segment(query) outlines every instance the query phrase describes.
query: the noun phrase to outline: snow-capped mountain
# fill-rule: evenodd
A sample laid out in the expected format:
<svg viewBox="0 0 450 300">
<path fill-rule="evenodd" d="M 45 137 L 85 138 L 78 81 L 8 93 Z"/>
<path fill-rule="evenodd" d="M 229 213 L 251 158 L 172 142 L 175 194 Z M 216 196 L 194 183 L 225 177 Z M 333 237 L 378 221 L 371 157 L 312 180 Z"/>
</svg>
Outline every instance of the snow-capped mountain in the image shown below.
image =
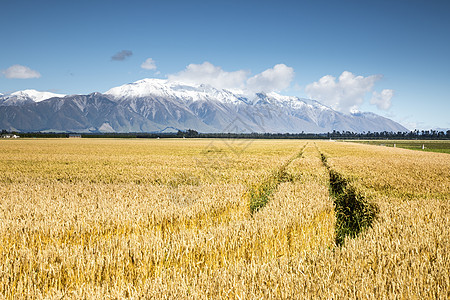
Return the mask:
<svg viewBox="0 0 450 300">
<path fill-rule="evenodd" d="M 52 98 L 57 97 L 63 97 L 66 95 L 47 92 L 42 92 L 32 89 L 26 89 L 28 90 L 19 91 L 6 95 L 0 94 L 0 105 L 19 105 L 27 103 L 38 102 Z"/>
<path fill-rule="evenodd" d="M 185 102 L 191 101 L 191 102 L 208 100 L 209 101 L 217 101 L 227 103 L 237 103 L 242 96 L 237 95 L 227 90 L 219 90 L 209 85 L 201 84 L 197 85 L 171 81 L 160 79 L 144 79 L 135 82 L 110 89 L 105 94 L 120 100 L 135 98 L 143 98 L 150 97 L 154 98 L 175 99 L 181 100 Z"/>
<path fill-rule="evenodd" d="M 155 132 L 170 128 L 183 130 L 192 129 L 202 132 L 247 132 L 294 133 L 307 132 L 316 133 L 329 132 L 334 130 L 358 132 L 369 131 L 408 131 L 405 127 L 393 121 L 371 113 L 362 113 L 347 115 L 336 111 L 316 101 L 271 93 L 259 93 L 250 95 L 217 89 L 208 85 L 197 85 L 158 79 L 145 79 L 113 88 L 104 93 L 93 93 L 88 95 L 52 96 L 44 100 L 48 96 L 37 97 L 39 92 L 33 93 L 23 91 L 14 93 L 8 96 L 0 96 L 5 101 L 0 100 L 0 129 L 27 131 L 64 131 L 87 132 Z M 13 94 L 18 100 L 20 95 L 27 94 L 27 101 L 8 101 Z"/>
</svg>

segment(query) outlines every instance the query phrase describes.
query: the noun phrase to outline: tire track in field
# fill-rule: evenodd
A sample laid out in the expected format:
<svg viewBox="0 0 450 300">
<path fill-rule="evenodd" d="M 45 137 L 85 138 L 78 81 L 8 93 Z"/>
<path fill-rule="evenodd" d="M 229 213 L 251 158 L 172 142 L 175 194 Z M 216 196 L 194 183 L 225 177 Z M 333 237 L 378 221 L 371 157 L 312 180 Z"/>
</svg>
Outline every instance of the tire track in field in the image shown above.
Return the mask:
<svg viewBox="0 0 450 300">
<path fill-rule="evenodd" d="M 323 165 L 327 168 L 329 175 L 329 185 L 330 193 L 334 201 L 336 218 L 336 222 L 335 231 L 336 235 L 335 240 L 336 245 L 341 246 L 345 243 L 345 237 L 355 238 L 364 230 L 371 227 L 379 212 L 379 209 L 377 205 L 366 200 L 362 194 L 353 186 L 352 186 L 347 178 L 332 168 L 328 163 L 326 155 L 321 152 L 316 145 L 316 147 L 320 155 Z"/>
<path fill-rule="evenodd" d="M 251 187 L 247 193 L 247 197 L 249 202 L 250 213 L 253 214 L 255 213 L 265 206 L 270 200 L 271 195 L 277 189 L 278 185 L 284 182 L 290 182 L 294 181 L 294 176 L 286 171 L 287 168 L 294 160 L 302 157 L 304 149 L 305 149 L 308 143 L 306 143 L 302 148 L 299 153 L 297 153 L 293 156 L 286 162 L 280 167 L 272 171 L 270 176 L 269 176 L 259 184 Z"/>
<path fill-rule="evenodd" d="M 269 202 L 271 194 L 276 191 L 278 185 L 284 182 L 291 182 L 295 180 L 294 176 L 286 171 L 287 167 L 295 160 L 302 157 L 304 150 L 308 143 L 302 146 L 301 150 L 290 158 L 278 168 L 272 171 L 270 176 L 257 185 L 253 186 L 246 194 L 249 199 L 250 215 L 248 215 L 248 212 L 243 210 L 242 204 L 238 202 L 231 202 L 224 205 L 219 205 L 206 211 L 202 211 L 190 217 L 182 216 L 174 216 L 160 220 L 151 222 L 150 226 L 161 232 L 162 236 L 165 237 L 167 232 L 180 232 L 184 230 L 200 230 L 220 224 L 227 224 L 233 220 L 242 219 L 246 219 L 264 206 Z"/>
</svg>

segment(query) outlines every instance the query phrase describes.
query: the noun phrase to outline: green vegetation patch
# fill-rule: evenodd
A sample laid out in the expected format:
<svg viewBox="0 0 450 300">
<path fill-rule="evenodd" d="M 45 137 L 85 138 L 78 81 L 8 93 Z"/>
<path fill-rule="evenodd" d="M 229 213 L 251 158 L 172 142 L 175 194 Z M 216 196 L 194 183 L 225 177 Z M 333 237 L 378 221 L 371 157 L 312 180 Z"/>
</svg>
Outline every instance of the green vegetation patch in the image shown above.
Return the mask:
<svg viewBox="0 0 450 300">
<path fill-rule="evenodd" d="M 379 211 L 378 207 L 374 204 L 369 202 L 352 186 L 351 186 L 346 178 L 331 168 L 328 164 L 326 156 L 321 153 L 321 158 L 324 165 L 328 170 L 330 178 L 330 192 L 334 199 L 336 219 L 335 231 L 336 235 L 335 242 L 338 246 L 343 246 L 346 237 L 355 238 L 366 228 L 370 228 Z"/>
<path fill-rule="evenodd" d="M 366 228 L 370 228 L 379 211 L 378 207 L 374 204 L 369 202 L 353 187 L 348 184 L 347 180 L 334 170 L 330 170 L 330 189 L 334 198 L 336 218 L 336 226 L 335 230 L 336 234 L 335 240 L 336 244 L 340 246 L 344 244 L 345 237 L 349 237 L 354 238 L 362 232 Z"/>
<path fill-rule="evenodd" d="M 381 146 L 392 147 L 396 147 L 413 150 L 427 151 L 429 152 L 450 153 L 450 140 L 374 140 L 372 141 L 351 141 L 354 142 Z"/>
<path fill-rule="evenodd" d="M 249 207 L 252 214 L 256 212 L 263 207 L 269 202 L 271 194 L 275 191 L 279 184 L 285 182 L 290 182 L 294 181 L 294 176 L 286 171 L 285 168 L 276 171 L 266 180 L 259 185 L 254 187 L 250 188 L 248 192 L 249 198 Z"/>
<path fill-rule="evenodd" d="M 294 160 L 302 157 L 305 145 L 299 153 L 295 155 L 290 159 L 282 166 L 278 169 L 273 172 L 269 177 L 260 184 L 256 186 L 251 187 L 248 192 L 249 206 L 251 214 L 256 212 L 263 207 L 269 202 L 271 194 L 275 191 L 279 184 L 286 182 L 291 182 L 295 181 L 295 176 L 287 172 L 286 169 L 292 162 Z"/>
</svg>

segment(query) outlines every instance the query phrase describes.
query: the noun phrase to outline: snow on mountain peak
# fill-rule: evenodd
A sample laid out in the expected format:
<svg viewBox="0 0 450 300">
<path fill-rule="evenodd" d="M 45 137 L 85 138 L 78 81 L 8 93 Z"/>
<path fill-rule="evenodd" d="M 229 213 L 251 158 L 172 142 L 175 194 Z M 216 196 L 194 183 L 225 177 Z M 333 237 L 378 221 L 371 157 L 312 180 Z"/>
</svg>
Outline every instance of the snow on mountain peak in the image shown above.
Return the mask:
<svg viewBox="0 0 450 300">
<path fill-rule="evenodd" d="M 294 96 L 289 96 L 281 95 L 275 92 L 271 92 L 269 93 L 257 93 L 256 98 L 252 103 L 265 102 L 275 104 L 279 106 L 289 107 L 297 109 L 303 108 L 316 109 L 321 110 L 319 111 L 329 110 L 331 111 L 332 109 L 314 100 L 309 99 L 305 99 Z"/>
<path fill-rule="evenodd" d="M 35 102 L 41 102 L 41 101 L 55 97 L 63 97 L 67 95 L 53 93 L 49 92 L 42 92 L 32 89 L 26 89 L 28 90 L 19 91 L 15 92 L 10 95 L 11 96 L 24 99 L 29 98 L 33 100 Z"/>
<path fill-rule="evenodd" d="M 154 79 L 148 78 L 113 88 L 105 92 L 106 95 L 110 95 L 119 100 L 131 98 L 158 97 L 177 99 L 181 99 L 185 101 L 189 101 L 214 100 L 222 102 L 235 102 L 240 101 L 238 96 L 226 90 L 219 90 L 209 85 L 203 84 L 190 84 L 181 82 L 162 79 Z"/>
<path fill-rule="evenodd" d="M 200 84 L 186 83 L 164 79 L 146 78 L 138 81 L 113 88 L 104 93 L 120 101 L 125 101 L 135 98 L 145 98 L 150 97 L 172 99 L 172 100 L 188 102 L 205 101 L 212 101 L 224 103 L 235 103 L 233 104 L 243 103 L 255 105 L 258 104 L 274 104 L 283 107 L 318 109 L 322 111 L 331 109 L 314 100 L 304 99 L 292 96 L 287 96 L 281 95 L 275 92 L 250 94 L 240 91 L 231 91 L 223 89 L 217 89 L 207 84 Z"/>
</svg>

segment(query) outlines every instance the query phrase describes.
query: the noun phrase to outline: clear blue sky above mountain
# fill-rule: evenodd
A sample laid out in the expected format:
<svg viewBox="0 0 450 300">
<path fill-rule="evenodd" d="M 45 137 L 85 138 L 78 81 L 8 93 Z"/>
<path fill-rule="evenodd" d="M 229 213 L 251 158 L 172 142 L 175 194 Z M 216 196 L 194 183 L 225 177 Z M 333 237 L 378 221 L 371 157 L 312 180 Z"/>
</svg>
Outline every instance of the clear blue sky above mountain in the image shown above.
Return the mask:
<svg viewBox="0 0 450 300">
<path fill-rule="evenodd" d="M 132 1 L 93 0 L 89 1 L 46 1 L 0 0 L 0 93 L 8 93 L 29 88 L 68 94 L 103 92 L 113 87 L 144 78 L 203 78 L 199 74 L 215 76 L 220 85 L 224 78 L 237 85 L 254 86 L 264 83 L 283 94 L 317 98 L 326 104 L 344 111 L 351 109 L 374 112 L 396 120 L 411 129 L 450 128 L 450 1 L 418 0 L 264 1 Z"/>
</svg>

